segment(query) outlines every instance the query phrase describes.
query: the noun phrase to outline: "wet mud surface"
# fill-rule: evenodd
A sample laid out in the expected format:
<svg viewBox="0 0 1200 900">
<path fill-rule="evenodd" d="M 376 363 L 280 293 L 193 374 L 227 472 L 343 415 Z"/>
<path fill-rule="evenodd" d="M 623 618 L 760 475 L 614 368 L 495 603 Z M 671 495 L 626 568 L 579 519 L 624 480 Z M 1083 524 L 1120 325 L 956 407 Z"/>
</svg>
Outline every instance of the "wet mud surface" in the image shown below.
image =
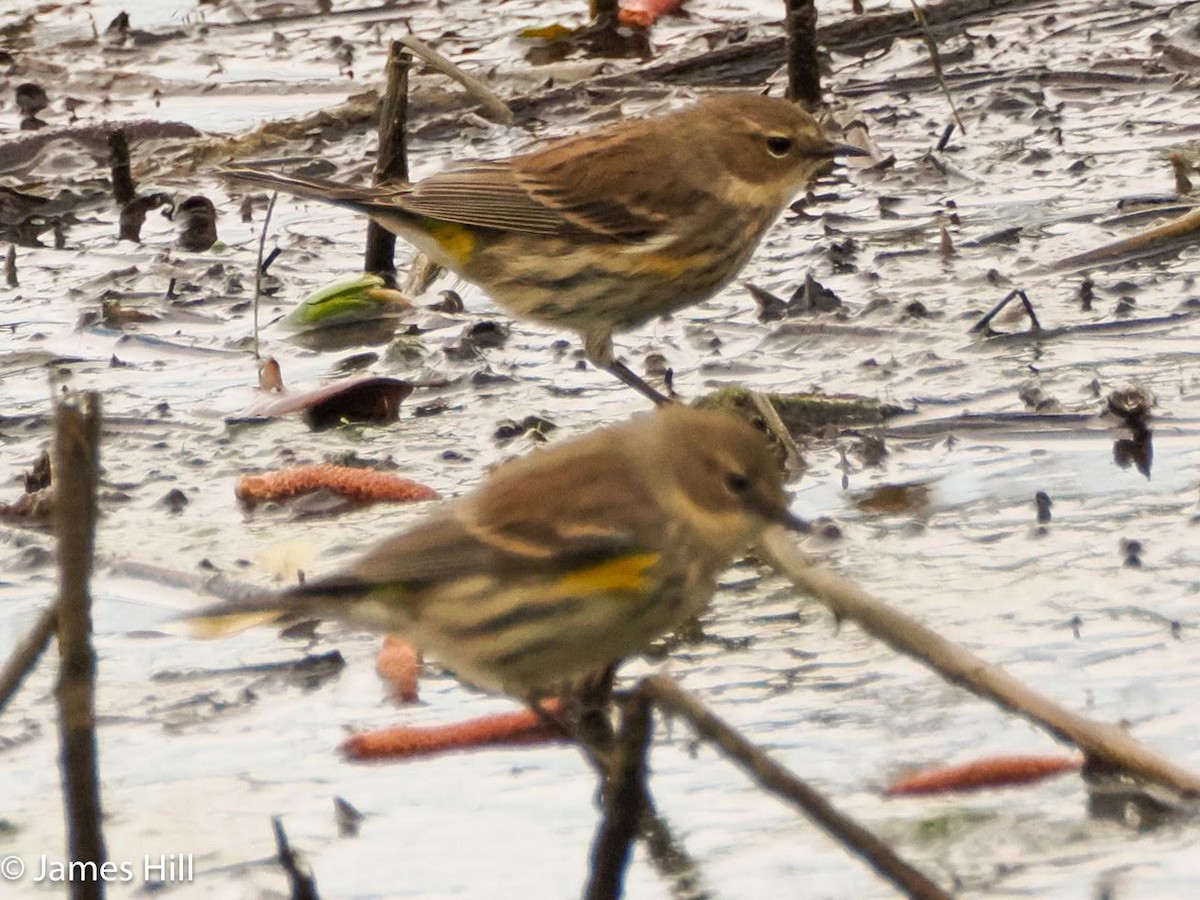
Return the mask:
<svg viewBox="0 0 1200 900">
<path fill-rule="evenodd" d="M 0 287 L 0 501 L 10 502 L 52 432 L 51 398 L 64 388 L 101 390 L 106 418 L 95 602 L 101 766 L 109 854 L 115 861 L 193 853 L 196 878 L 159 891 L 178 898 L 284 896 L 269 820 L 279 814 L 327 897 L 570 897 L 580 890 L 595 821 L 594 779 L 576 751 L 560 746 L 483 751 L 397 764 L 350 764 L 336 750 L 350 729 L 462 719 L 513 704 L 472 692 L 430 662 L 418 706 L 397 707 L 373 671 L 379 638 L 324 624 L 313 636 L 283 640 L 269 628 L 210 643 L 180 635 L 171 620 L 208 599 L 108 570 L 122 559 L 267 585 L 280 544 L 310 572 L 329 571 L 376 537 L 415 521 L 423 507 L 384 505 L 324 517 L 270 504 L 245 512 L 233 495 L 240 474 L 357 456 L 454 497 L 502 458 L 534 448 L 533 435 L 496 438 L 502 423 L 534 416 L 555 423 L 552 442 L 645 408 L 642 398 L 581 362 L 574 338 L 508 319 L 477 289 L 443 275 L 406 319 L 423 333 L 313 350 L 276 322 L 309 292 L 360 269 L 363 222 L 349 213 L 281 196 L 268 229 L 267 248 L 279 247 L 260 314 L 262 349 L 279 360 L 286 385 L 305 390 L 351 374 L 422 380 L 392 425 L 311 430 L 300 416 L 229 424 L 258 400 L 251 303 L 263 206 L 241 219 L 242 192 L 220 181 L 212 166 L 233 159 L 323 156 L 349 180 L 370 172 L 376 138 L 358 109 L 273 136 L 254 131 L 265 120 L 300 119 L 378 87 L 389 37 L 411 30 L 515 102 L 516 125 L 489 122 L 452 82 L 417 66 L 412 77 L 410 166 L 415 178 L 458 160 L 506 155 L 536 139 L 679 103 L 705 89 L 635 74 L 730 44 L 778 39 L 780 10 L 766 0 L 729 6 L 692 0 L 690 17 L 664 19 L 651 32 L 655 61 L 570 59 L 536 68 L 518 31 L 582 17 L 575 4 L 414 2 L 323 16 L 297 6 L 129 5 L 132 32 L 103 33 L 121 6 L 69 4 L 2 15 L 13 60 L 0 88 L 0 186 L 0 217 L 16 250 L 16 286 Z M 780 392 L 858 393 L 911 411 L 880 427 L 827 430 L 802 442 L 808 469 L 793 485 L 797 513 L 835 520 L 843 537 L 810 542 L 838 571 L 1054 697 L 1101 720 L 1117 721 L 1182 765 L 1199 766 L 1197 617 L 1200 247 L 1183 243 L 1108 264 L 1059 263 L 1187 211 L 1167 154 L 1195 155 L 1198 3 L 1009 3 L 936 32 L 947 84 L 967 128 L 936 149 L 952 116 L 918 35 L 839 47 L 825 82 L 838 122 L 865 122 L 879 162 L 830 175 L 773 228 L 741 278 L 786 302 L 810 275 L 841 303 L 766 321 L 741 281 L 711 301 L 617 338 L 618 353 L 639 373 L 661 353 L 685 398 L 731 383 Z M 962 897 L 1188 897 L 1200 873 L 1192 824 L 1151 826 L 1124 807 L 1093 815 L 1080 778 L 950 799 L 883 800 L 880 789 L 910 766 L 1056 749 L 1048 738 L 901 659 L 747 561 L 730 570 L 698 637 L 659 659 L 629 661 L 623 676 L 664 670 Z M 660 726 L 652 755 L 655 799 L 695 858 L 712 896 L 887 897 L 891 890 L 814 828 L 754 788 L 682 728 Z M 51 660 L 44 661 L 0 720 L 0 846 L 30 863 L 63 855 Z M 213 200 L 220 244 L 202 253 L 177 248 L 178 225 L 151 211 L 136 243 L 121 240 L 108 186 L 107 131 L 126 123 L 138 190 Z M 44 530 L 11 520 L 0 526 L 0 657 L 54 595 L 53 540 Z M 1107 408 L 1110 393 L 1136 387 L 1152 396 L 1150 449 Z M 1037 337 L 1011 303 L 986 338 L 970 327 L 1015 287 L 1025 290 L 1045 332 Z M 16 86 L 42 85 L 46 128 L 21 132 Z M 640 849 L 629 876 L 628 897 L 671 897 Z M 335 651 L 346 660 L 340 672 L 262 668 Z M 512 327 L 506 339 L 476 350 L 463 337 L 485 319 Z M 365 813 L 357 837 L 338 837 L 335 797 Z M 464 314 L 428 310 L 450 288 L 463 296 Z M 52 895 L 26 878 L 0 892 L 15 897 Z M 850 4 L 822 4 L 822 23 L 847 22 Z M 110 896 L 141 896 L 142 877 L 111 887 Z M 1051 498 L 1049 522 L 1037 523 L 1037 492 Z"/>
</svg>

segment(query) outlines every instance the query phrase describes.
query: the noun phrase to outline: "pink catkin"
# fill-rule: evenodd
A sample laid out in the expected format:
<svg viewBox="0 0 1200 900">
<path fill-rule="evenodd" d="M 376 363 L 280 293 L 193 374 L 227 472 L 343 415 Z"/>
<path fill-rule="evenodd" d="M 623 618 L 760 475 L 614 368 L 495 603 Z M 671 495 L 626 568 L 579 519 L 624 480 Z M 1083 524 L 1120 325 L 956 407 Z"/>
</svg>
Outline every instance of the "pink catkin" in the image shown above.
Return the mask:
<svg viewBox="0 0 1200 900">
<path fill-rule="evenodd" d="M 401 703 L 415 703 L 418 699 L 418 683 L 420 671 L 420 655 L 412 645 L 397 636 L 387 635 L 377 658 L 376 670 L 379 675 L 390 684 L 394 698 Z"/>
<path fill-rule="evenodd" d="M 647 28 L 651 26 L 662 16 L 679 12 L 683 5 L 684 0 L 620 0 L 619 7 L 619 22 L 624 25 Z"/>
<path fill-rule="evenodd" d="M 531 709 L 486 716 L 464 722 L 430 726 L 401 726 L 353 735 L 342 744 L 341 749 L 348 757 L 359 760 L 400 759 L 486 746 L 516 745 L 563 740 L 563 735 L 547 724 Z M 559 708 L 557 703 L 546 703 L 548 710 L 555 711 Z"/>
<path fill-rule="evenodd" d="M 925 795 L 976 790 L 1032 783 L 1065 772 L 1078 770 L 1082 764 L 1078 758 L 1054 756 L 1004 756 L 978 760 L 968 763 L 922 771 L 893 783 L 885 791 L 886 796 Z"/>
<path fill-rule="evenodd" d="M 240 478 L 234 491 L 239 500 L 249 505 L 270 501 L 286 500 L 304 494 L 323 489 L 357 502 L 411 502 L 438 499 L 437 492 L 425 485 L 399 476 L 374 470 L 328 464 L 319 464 L 280 470 L 259 475 L 245 475 Z"/>
</svg>

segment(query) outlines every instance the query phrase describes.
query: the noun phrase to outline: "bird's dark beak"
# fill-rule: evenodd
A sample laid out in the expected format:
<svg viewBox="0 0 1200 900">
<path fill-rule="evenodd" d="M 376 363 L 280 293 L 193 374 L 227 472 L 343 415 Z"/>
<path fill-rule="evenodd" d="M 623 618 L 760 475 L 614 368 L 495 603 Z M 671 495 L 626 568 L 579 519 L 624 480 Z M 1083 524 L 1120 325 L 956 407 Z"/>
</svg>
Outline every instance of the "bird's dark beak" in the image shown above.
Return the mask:
<svg viewBox="0 0 1200 900">
<path fill-rule="evenodd" d="M 761 516 L 768 521 L 799 533 L 810 533 L 812 529 L 811 523 L 791 513 L 787 506 L 787 498 L 771 498 L 757 497 L 752 505 Z"/>
<path fill-rule="evenodd" d="M 809 522 L 795 515 L 785 508 L 776 514 L 774 521 L 787 529 L 798 533 L 802 533 L 806 534 L 812 532 L 812 527 Z"/>
<path fill-rule="evenodd" d="M 871 153 L 867 150 L 852 144 L 834 144 L 832 148 L 832 155 L 835 157 L 870 157 Z"/>
</svg>

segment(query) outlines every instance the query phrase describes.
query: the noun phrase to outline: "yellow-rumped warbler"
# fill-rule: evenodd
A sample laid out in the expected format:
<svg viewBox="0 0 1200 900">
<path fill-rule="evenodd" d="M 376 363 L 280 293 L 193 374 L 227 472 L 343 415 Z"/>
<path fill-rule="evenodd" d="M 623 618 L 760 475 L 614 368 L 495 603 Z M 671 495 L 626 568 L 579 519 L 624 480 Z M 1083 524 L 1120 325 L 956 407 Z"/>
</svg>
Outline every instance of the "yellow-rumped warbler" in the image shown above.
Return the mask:
<svg viewBox="0 0 1200 900">
<path fill-rule="evenodd" d="M 198 633 L 221 633 L 227 627 L 270 621 L 287 611 L 326 616 L 399 635 L 437 656 L 464 681 L 527 699 L 550 693 L 576 677 L 604 669 L 702 611 L 713 594 L 717 575 L 772 522 L 799 529 L 804 524 L 788 511 L 780 470 L 760 432 L 726 413 L 671 405 L 501 465 L 477 490 L 444 507 L 415 528 L 380 543 L 342 572 L 248 603 L 217 605 L 190 617 Z"/>
<path fill-rule="evenodd" d="M 660 404 L 665 399 L 614 356 L 612 334 L 711 297 L 738 273 L 787 203 L 837 154 L 862 154 L 859 149 L 833 144 L 813 117 L 789 101 L 745 93 L 711 96 L 683 110 L 658 117 L 618 122 L 584 134 L 560 139 L 528 154 L 451 169 L 414 183 L 361 187 L 284 176 L 246 168 L 225 169 L 228 176 L 360 211 L 415 246 L 435 262 L 480 287 L 512 314 L 580 333 L 588 359 Z"/>
</svg>

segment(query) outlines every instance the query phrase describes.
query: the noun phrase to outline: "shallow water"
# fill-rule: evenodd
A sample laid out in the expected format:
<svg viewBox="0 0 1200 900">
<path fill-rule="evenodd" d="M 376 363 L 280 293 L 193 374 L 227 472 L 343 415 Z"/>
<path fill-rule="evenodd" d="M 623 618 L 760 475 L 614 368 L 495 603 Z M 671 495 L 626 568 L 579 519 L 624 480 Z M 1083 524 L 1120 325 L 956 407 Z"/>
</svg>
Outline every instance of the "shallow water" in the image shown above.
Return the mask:
<svg viewBox="0 0 1200 900">
<path fill-rule="evenodd" d="M 664 353 L 687 397 L 733 381 L 764 389 L 857 392 L 917 410 L 883 433 L 890 453 L 879 466 L 862 464 L 851 432 L 809 442 L 794 509 L 837 521 L 845 537 L 812 544 L 838 571 L 1054 697 L 1103 721 L 1126 720 L 1136 735 L 1181 764 L 1197 767 L 1197 434 L 1200 411 L 1196 318 L 1151 329 L 1020 342 L 982 342 L 967 329 L 1013 286 L 1026 289 L 1046 327 L 1116 319 L 1119 300 L 1132 297 L 1131 320 L 1195 308 L 1198 251 L 1093 271 L 1095 307 L 1080 311 L 1080 274 L 1049 272 L 1049 264 L 1146 226 L 1108 222 L 1121 198 L 1174 194 L 1163 150 L 1196 137 L 1195 73 L 1171 66 L 1158 39 L 1184 28 L 1196 4 L 1035 4 L 938 38 L 946 57 L 972 43 L 974 57 L 945 67 L 967 128 L 931 166 L 925 159 L 950 117 L 917 39 L 859 56 L 835 53 L 827 87 L 897 165 L 880 171 L 853 169 L 815 189 L 824 199 L 776 225 L 742 278 L 786 298 L 809 272 L 843 299 L 843 312 L 762 324 L 744 287 L 618 338 L 618 348 L 638 371 L 649 353 Z M 249 225 L 212 171 L 189 172 L 169 141 L 163 153 L 133 146 L 139 184 L 214 198 L 225 249 L 197 255 L 174 251 L 175 225 L 151 213 L 140 245 L 116 242 L 116 212 L 99 204 L 69 230 L 65 249 L 18 247 L 19 288 L 0 288 L 0 469 L 8 500 L 50 434 L 49 399 L 60 387 L 102 390 L 107 418 L 99 554 L 193 572 L 204 562 L 249 582 L 270 582 L 257 558 L 284 541 L 316 547 L 311 571 L 335 568 L 366 542 L 418 519 L 422 508 L 384 507 L 304 521 L 283 510 L 241 511 L 232 494 L 238 474 L 353 452 L 455 496 L 531 440 L 497 445 L 496 423 L 536 413 L 559 424 L 552 441 L 643 409 L 640 398 L 551 345 L 561 334 L 517 323 L 506 345 L 464 363 L 442 352 L 479 318 L 504 318 L 476 288 L 442 279 L 465 297 L 467 315 L 417 314 L 430 330 L 416 363 L 390 362 L 382 345 L 368 373 L 458 379 L 412 395 L 395 425 L 312 432 L 295 417 L 253 427 L 224 424 L 256 398 L 248 309 L 261 209 Z M 335 750 L 348 729 L 460 719 L 512 705 L 468 690 L 431 665 L 418 707 L 397 708 L 372 670 L 378 639 L 328 624 L 311 645 L 258 630 L 221 642 L 196 642 L 167 629 L 172 617 L 206 599 L 99 570 L 94 583 L 101 765 L 109 856 L 140 866 L 165 854 L 194 854 L 196 880 L 168 886 L 172 898 L 284 896 L 268 818 L 279 814 L 326 897 L 570 897 L 580 890 L 595 822 L 593 778 L 575 750 L 559 747 L 477 752 L 393 765 L 349 764 Z M 1006 753 L 1055 752 L 1050 739 L 893 654 L 749 563 L 730 570 L 699 639 L 658 662 L 630 661 L 624 676 L 664 670 L 926 870 L 965 896 L 1089 898 L 1111 883 L 1118 897 L 1188 897 L 1200 871 L 1188 825 L 1142 832 L 1090 815 L 1079 778 L 952 799 L 882 800 L 881 787 L 908 767 Z M 233 5 L 65 5 L 40 15 L 0 96 L 27 79 L 43 82 L 54 101 L 42 117 L 65 128 L 64 94 L 86 99 L 79 123 L 150 118 L 224 134 L 334 104 L 372 83 L 398 20 L 513 96 L 539 91 L 547 74 L 523 63 L 517 30 L 579 15 L 574 4 L 447 5 L 412 3 L 390 10 L 266 25 L 236 24 Z M 808 823 L 762 794 L 678 724 L 659 728 L 652 756 L 654 794 L 716 896 L 887 897 L 892 891 Z M 50 661 L 44 662 L 0 719 L 3 849 L 32 865 L 64 853 Z M 268 233 L 282 287 L 261 314 L 269 323 L 311 290 L 358 269 L 362 223 L 350 214 L 281 197 Z M 419 69 L 414 76 L 412 172 L 433 172 L 452 159 L 502 155 L 538 136 L 572 131 L 588 112 L 577 102 L 549 110 L 534 129 L 507 129 L 472 116 L 453 134 L 429 125 L 452 108 L 447 81 Z M 53 547 L 43 532 L 0 526 L 0 658 L 54 593 L 54 571 L 30 548 Z M 653 34 L 663 59 L 697 53 L 732 21 L 749 21 L 751 37 L 777 34 L 775 3 L 694 3 L 690 19 L 664 21 Z M 1129 435 L 1101 413 L 1107 393 L 1136 383 L 1157 396 L 1151 477 L 1114 462 L 1114 442 Z M 919 434 L 912 426 L 963 413 L 1018 413 L 1030 381 L 1067 411 L 1097 415 L 1085 427 L 1035 423 Z M 57 140 L 5 185 L 42 193 L 107 174 L 95 151 Z M 261 336 L 293 388 L 323 384 L 358 347 L 323 354 L 301 349 L 273 324 Z M 348 665 L 317 685 L 223 670 L 336 650 Z M 124 7 L 137 27 L 185 34 L 149 48 L 74 46 Z M 346 140 L 281 144 L 266 155 L 319 152 L 352 169 L 370 163 L 374 137 L 356 131 Z M 927 483 L 929 504 L 895 513 L 866 512 L 854 499 L 871 485 Z M 161 320 L 118 329 L 77 324 L 109 288 Z M 671 896 L 640 851 L 629 874 L 628 897 Z M 367 815 L 358 838 L 338 838 L 332 798 L 341 796 Z M 354 43 L 353 77 L 339 71 L 327 44 L 336 35 Z M 1052 496 L 1053 521 L 1035 531 L 1035 492 Z M 26 877 L 0 890 L 3 897 L 49 896 Z M 1122 538 L 1142 542 L 1141 568 L 1125 566 Z M 804 330 L 812 322 L 866 326 L 876 333 Z M 836 268 L 829 248 L 851 237 L 857 248 Z M 944 260 L 937 250 L 944 221 L 959 252 Z M 177 514 L 159 501 L 175 488 L 190 502 Z M 111 886 L 110 896 L 136 896 L 141 877 Z M 573 63 L 553 70 L 560 79 L 600 65 Z M 446 411 L 420 418 L 412 410 L 439 399 Z M 16 111 L 9 101 L 0 117 L 15 139 Z M 163 298 L 172 276 L 186 305 Z M 985 240 L 1020 225 L 1015 242 Z M 286 35 L 287 50 L 271 50 L 272 31 Z M 506 380 L 472 384 L 482 369 Z M 640 92 L 632 109 L 658 102 Z"/>
</svg>

